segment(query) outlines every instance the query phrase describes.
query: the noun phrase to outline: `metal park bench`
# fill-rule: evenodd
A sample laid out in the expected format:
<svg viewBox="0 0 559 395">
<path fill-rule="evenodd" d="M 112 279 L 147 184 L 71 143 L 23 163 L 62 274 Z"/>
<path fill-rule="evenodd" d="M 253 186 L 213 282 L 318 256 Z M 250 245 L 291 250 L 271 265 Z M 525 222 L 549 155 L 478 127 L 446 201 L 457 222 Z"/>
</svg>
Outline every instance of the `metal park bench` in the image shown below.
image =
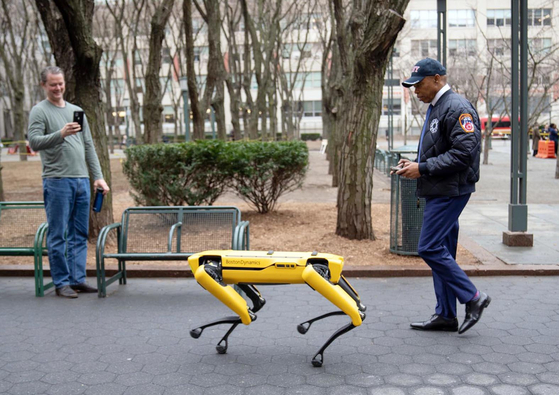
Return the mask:
<svg viewBox="0 0 559 395">
<path fill-rule="evenodd" d="M 35 292 L 37 297 L 43 297 L 45 291 L 55 285 L 51 282 L 44 285 L 43 274 L 43 256 L 47 256 L 47 250 L 45 246 L 45 239 L 48 228 L 43 202 L 0 202 L 0 256 L 34 256 Z"/>
<path fill-rule="evenodd" d="M 96 256 L 98 297 L 106 297 L 106 286 L 118 280 L 120 284 L 127 284 L 126 261 L 183 261 L 186 267 L 188 257 L 198 252 L 215 249 L 222 250 L 249 250 L 249 221 L 241 221 L 241 211 L 235 207 L 203 206 L 170 206 L 168 207 L 134 207 L 126 209 L 123 213 L 121 222 L 105 226 L 100 232 L 97 243 Z M 116 229 L 118 247 L 116 253 L 105 253 L 108 235 Z M 106 280 L 105 267 L 105 259 L 116 259 L 118 263 L 117 273 Z"/>
</svg>

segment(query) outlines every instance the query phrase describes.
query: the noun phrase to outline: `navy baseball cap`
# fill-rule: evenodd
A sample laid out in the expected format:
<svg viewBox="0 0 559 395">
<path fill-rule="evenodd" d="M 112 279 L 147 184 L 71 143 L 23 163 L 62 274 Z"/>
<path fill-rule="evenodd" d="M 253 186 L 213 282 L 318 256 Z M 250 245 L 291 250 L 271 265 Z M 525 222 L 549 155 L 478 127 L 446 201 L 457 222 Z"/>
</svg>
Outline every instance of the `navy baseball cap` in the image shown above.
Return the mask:
<svg viewBox="0 0 559 395">
<path fill-rule="evenodd" d="M 446 69 L 441 63 L 436 60 L 429 58 L 425 58 L 416 63 L 412 70 L 411 77 L 401 83 L 404 87 L 409 88 L 423 80 L 424 77 L 437 75 L 437 74 L 442 76 L 446 75 Z"/>
</svg>

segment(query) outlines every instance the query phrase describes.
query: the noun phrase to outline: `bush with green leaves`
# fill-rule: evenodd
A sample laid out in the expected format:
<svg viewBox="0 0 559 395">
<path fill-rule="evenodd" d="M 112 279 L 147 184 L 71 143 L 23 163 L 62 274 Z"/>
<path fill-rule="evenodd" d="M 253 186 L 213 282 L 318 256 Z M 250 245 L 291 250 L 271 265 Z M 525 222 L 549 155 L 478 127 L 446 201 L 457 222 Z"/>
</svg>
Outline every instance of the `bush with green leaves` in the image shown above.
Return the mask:
<svg viewBox="0 0 559 395">
<path fill-rule="evenodd" d="M 195 205 L 212 205 L 227 187 L 230 174 L 228 167 L 228 144 L 219 140 L 205 141 L 200 141 L 177 144 L 166 144 L 144 145 L 129 147 L 126 151 L 126 158 L 123 164 L 123 171 L 135 191 L 131 193 L 137 205 L 156 206 Z"/>
<path fill-rule="evenodd" d="M 304 141 L 315 141 L 320 139 L 321 138 L 321 134 L 319 133 L 301 133 L 301 140 Z"/>
<path fill-rule="evenodd" d="M 232 177 L 232 187 L 236 193 L 260 213 L 266 213 L 274 209 L 280 196 L 301 186 L 305 177 L 308 166 L 308 149 L 305 143 L 300 141 L 285 141 L 283 142 L 244 142 L 232 143 L 229 160 Z"/>
<path fill-rule="evenodd" d="M 131 194 L 138 205 L 155 206 L 194 205 L 211 205 L 229 187 L 260 213 L 266 213 L 274 209 L 280 196 L 301 186 L 308 167 L 308 150 L 306 144 L 300 141 L 280 142 L 225 142 L 217 140 L 206 141 L 200 140 L 195 142 L 172 144 L 143 145 L 130 147 L 125 151 L 127 157 L 123 164 L 123 170 L 134 190 Z"/>
</svg>

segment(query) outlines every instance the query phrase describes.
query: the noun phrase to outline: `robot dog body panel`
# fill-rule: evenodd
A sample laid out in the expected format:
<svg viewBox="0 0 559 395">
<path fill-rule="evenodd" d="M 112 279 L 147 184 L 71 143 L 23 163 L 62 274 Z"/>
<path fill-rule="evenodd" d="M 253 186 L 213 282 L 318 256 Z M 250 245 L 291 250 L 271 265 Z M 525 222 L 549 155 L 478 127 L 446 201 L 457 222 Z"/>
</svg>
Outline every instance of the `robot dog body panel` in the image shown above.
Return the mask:
<svg viewBox="0 0 559 395">
<path fill-rule="evenodd" d="M 346 313 L 351 319 L 351 323 L 334 334 L 313 359 L 313 365 L 322 366 L 322 352 L 338 336 L 360 325 L 365 317 L 365 308 L 360 301 L 357 293 L 341 274 L 343 267 L 343 257 L 331 254 L 284 252 L 264 252 L 252 251 L 216 250 L 202 252 L 189 257 L 189 264 L 198 283 L 239 316 L 238 322 L 232 317 L 216 321 L 191 331 L 193 337 L 199 337 L 205 327 L 225 323 L 233 323 L 233 326 L 218 345 L 218 352 L 225 353 L 227 348 L 227 337 L 239 322 L 248 325 L 256 319 L 255 312 L 263 306 L 265 302 L 258 291 L 252 284 L 307 284 L 322 295 L 342 311 L 324 315 L 299 325 L 298 330 L 304 335 L 314 321 L 333 315 Z M 237 284 L 253 302 L 253 312 L 240 294 L 228 284 Z"/>
</svg>

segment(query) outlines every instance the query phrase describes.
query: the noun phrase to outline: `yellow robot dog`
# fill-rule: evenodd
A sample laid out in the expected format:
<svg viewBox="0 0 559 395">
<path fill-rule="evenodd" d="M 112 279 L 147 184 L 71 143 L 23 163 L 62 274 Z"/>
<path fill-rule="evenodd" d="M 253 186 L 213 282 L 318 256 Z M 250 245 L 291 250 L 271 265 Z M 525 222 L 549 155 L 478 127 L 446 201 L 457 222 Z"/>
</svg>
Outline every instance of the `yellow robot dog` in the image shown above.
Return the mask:
<svg viewBox="0 0 559 395">
<path fill-rule="evenodd" d="M 343 257 L 329 254 L 291 252 L 257 251 L 216 250 L 202 252 L 191 256 L 188 261 L 198 283 L 238 315 L 225 317 L 191 330 L 190 333 L 193 338 L 199 338 L 205 328 L 228 323 L 232 325 L 223 338 L 218 342 L 216 349 L 219 354 L 226 353 L 228 346 L 227 339 L 239 323 L 248 325 L 257 318 L 255 313 L 264 306 L 265 300 L 253 284 L 307 284 L 322 295 L 341 310 L 325 314 L 299 324 L 297 330 L 304 335 L 314 322 L 330 316 L 347 314 L 352 321 L 336 331 L 317 352 L 312 361 L 313 366 L 320 367 L 323 363 L 323 352 L 336 338 L 360 325 L 365 318 L 366 307 L 362 304 L 357 293 L 341 274 L 343 266 Z M 254 305 L 250 309 L 243 297 L 227 284 L 236 284 L 247 296 Z"/>
</svg>

